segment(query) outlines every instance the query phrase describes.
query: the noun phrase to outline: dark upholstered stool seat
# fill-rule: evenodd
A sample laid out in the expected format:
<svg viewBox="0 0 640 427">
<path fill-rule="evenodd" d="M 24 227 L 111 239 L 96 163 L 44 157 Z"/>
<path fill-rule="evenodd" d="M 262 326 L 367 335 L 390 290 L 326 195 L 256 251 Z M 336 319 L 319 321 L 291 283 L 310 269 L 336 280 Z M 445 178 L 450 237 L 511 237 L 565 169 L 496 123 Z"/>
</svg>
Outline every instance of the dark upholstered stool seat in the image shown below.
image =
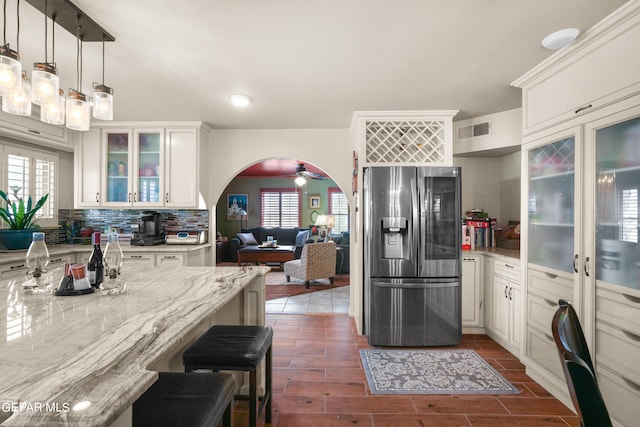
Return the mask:
<svg viewBox="0 0 640 427">
<path fill-rule="evenodd" d="M 189 347 L 183 354 L 183 361 L 186 373 L 199 369 L 206 369 L 214 371 L 229 370 L 248 371 L 250 375 L 249 405 L 250 425 L 255 427 L 259 413 L 265 408 L 265 419 L 266 423 L 271 423 L 272 361 L 271 351 L 273 334 L 273 330 L 270 326 L 216 325 L 208 330 Z M 256 372 L 258 365 L 265 358 L 265 392 L 259 409 L 257 409 L 257 383 Z"/>
<path fill-rule="evenodd" d="M 158 380 L 133 404 L 133 426 L 140 427 L 150 426 L 185 427 L 216 427 L 222 419 L 224 427 L 232 425 L 232 411 L 235 382 L 232 375 L 226 374 L 199 374 L 160 372 Z"/>
</svg>

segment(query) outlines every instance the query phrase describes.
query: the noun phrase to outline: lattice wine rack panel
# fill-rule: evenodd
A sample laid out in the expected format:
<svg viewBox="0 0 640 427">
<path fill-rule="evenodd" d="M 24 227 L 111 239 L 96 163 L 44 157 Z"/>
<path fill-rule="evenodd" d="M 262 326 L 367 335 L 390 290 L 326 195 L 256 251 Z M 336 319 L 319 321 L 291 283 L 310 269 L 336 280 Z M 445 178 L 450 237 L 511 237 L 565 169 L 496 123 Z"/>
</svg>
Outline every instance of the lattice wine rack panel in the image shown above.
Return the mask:
<svg viewBox="0 0 640 427">
<path fill-rule="evenodd" d="M 391 120 L 387 121 L 366 121 L 366 162 L 371 163 L 442 163 L 446 161 L 445 140 L 445 121 L 433 120 Z"/>
</svg>

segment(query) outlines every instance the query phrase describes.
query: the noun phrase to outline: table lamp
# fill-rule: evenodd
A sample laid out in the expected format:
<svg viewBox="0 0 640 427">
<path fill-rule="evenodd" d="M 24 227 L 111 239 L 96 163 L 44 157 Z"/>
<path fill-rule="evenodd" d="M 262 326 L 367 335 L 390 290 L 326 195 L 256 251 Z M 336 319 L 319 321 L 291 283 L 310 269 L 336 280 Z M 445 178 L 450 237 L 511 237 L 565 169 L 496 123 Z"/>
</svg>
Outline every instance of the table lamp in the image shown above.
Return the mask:
<svg viewBox="0 0 640 427">
<path fill-rule="evenodd" d="M 320 227 L 319 231 L 319 235 L 321 240 L 326 240 L 327 235 L 327 231 L 326 227 L 329 223 L 329 219 L 328 215 L 320 214 L 319 216 L 318 214 L 316 221 L 314 225 Z"/>
</svg>

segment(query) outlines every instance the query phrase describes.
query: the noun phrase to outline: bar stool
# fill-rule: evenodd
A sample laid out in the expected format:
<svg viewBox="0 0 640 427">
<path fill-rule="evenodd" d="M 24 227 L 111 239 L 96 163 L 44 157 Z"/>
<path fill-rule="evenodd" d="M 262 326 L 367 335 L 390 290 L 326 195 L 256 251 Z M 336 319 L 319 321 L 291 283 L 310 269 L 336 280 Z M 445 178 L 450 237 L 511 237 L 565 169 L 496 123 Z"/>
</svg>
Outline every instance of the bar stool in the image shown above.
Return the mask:
<svg viewBox="0 0 640 427">
<path fill-rule="evenodd" d="M 248 371 L 250 375 L 249 404 L 249 426 L 255 427 L 260 414 L 265 408 L 265 423 L 271 423 L 272 367 L 272 343 L 273 331 L 270 326 L 220 325 L 215 325 L 208 330 L 189 347 L 183 354 L 183 361 L 186 373 L 200 368 L 215 371 L 225 370 Z M 265 361 L 265 391 L 258 410 L 257 381 L 257 367 L 264 357 Z M 246 396 L 236 396 L 237 399 L 246 399 Z"/>
<path fill-rule="evenodd" d="M 159 379 L 139 398 L 133 403 L 133 427 L 208 427 L 217 426 L 222 419 L 223 427 L 231 427 L 235 384 L 233 376 L 229 374 L 193 374 L 169 372 L 159 372 Z"/>
</svg>

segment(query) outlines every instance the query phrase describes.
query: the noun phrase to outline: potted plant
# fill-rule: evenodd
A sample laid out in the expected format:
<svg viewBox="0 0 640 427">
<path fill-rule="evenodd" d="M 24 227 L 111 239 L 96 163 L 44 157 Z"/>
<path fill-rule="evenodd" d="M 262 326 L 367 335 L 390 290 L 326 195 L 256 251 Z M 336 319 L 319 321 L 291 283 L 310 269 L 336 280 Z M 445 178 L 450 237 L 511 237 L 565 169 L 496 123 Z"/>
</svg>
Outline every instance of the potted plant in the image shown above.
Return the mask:
<svg viewBox="0 0 640 427">
<path fill-rule="evenodd" d="M 14 191 L 14 201 L 10 200 L 8 195 L 0 189 L 0 198 L 5 202 L 4 206 L 0 206 L 0 218 L 10 227 L 5 229 L 0 229 L 0 241 L 8 250 L 23 249 L 27 249 L 31 243 L 33 231 L 38 231 L 39 227 L 36 223 L 35 215 L 40 208 L 45 204 L 48 198 L 48 194 L 46 194 L 36 202 L 34 207 L 31 196 L 26 203 L 22 197 L 17 196 L 17 191 Z"/>
</svg>

